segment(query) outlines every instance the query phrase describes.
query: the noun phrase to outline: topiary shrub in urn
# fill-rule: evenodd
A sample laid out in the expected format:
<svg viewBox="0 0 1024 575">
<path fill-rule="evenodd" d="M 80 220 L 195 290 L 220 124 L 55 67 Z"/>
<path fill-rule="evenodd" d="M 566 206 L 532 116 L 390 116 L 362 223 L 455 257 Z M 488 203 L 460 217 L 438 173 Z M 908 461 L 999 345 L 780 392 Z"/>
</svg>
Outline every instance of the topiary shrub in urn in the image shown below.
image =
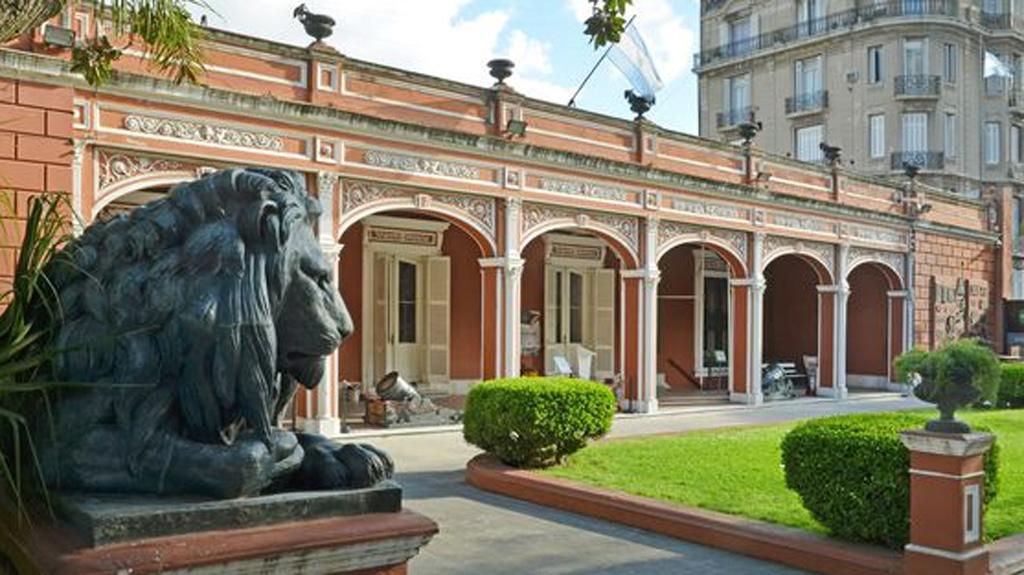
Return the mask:
<svg viewBox="0 0 1024 575">
<path fill-rule="evenodd" d="M 971 431 L 969 425 L 955 418 L 955 411 L 982 400 L 993 401 L 999 388 L 1000 366 L 998 359 L 992 350 L 976 339 L 960 339 L 944 346 L 935 351 L 914 350 L 901 355 L 895 362 L 898 377 L 905 381 L 912 379 L 921 381 L 913 387 L 915 396 L 936 406 L 940 413 L 939 419 L 928 421 L 924 428 L 928 431 L 943 433 L 967 433 Z"/>
</svg>

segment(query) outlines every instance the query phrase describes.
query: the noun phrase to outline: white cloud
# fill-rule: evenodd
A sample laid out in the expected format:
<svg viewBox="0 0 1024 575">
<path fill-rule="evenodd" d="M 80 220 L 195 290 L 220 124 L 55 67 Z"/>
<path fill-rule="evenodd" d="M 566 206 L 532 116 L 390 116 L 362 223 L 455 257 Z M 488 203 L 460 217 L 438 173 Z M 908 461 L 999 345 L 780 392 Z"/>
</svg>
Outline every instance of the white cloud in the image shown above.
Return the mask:
<svg viewBox="0 0 1024 575">
<path fill-rule="evenodd" d="M 333 35 L 325 40 L 347 56 L 482 86 L 490 85 L 492 81 L 487 74 L 486 61 L 499 56 L 512 58 L 516 64 L 513 86 L 524 94 L 544 99 L 562 100 L 568 90 L 542 77 L 551 73 L 550 44 L 531 37 L 520 29 L 507 32 L 512 11 L 498 9 L 479 12 L 467 17 L 463 12 L 474 0 L 346 0 L 343 5 L 327 0 L 306 0 L 310 12 L 330 14 L 337 22 Z M 209 0 L 210 5 L 223 17 L 210 16 L 209 25 L 297 45 L 307 45 L 311 40 L 291 15 L 295 0 Z"/>
</svg>

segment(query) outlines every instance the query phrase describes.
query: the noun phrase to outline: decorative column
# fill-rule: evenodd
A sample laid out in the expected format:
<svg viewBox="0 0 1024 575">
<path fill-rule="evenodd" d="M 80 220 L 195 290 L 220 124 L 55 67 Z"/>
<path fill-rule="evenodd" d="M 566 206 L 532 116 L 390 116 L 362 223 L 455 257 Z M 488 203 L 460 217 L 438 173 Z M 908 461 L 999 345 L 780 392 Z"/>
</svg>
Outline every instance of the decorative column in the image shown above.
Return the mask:
<svg viewBox="0 0 1024 575">
<path fill-rule="evenodd" d="M 759 405 L 763 403 L 762 380 L 764 312 L 764 294 L 767 287 L 763 273 L 763 244 L 766 235 L 762 232 L 755 232 L 752 237 L 751 276 L 749 288 L 750 316 L 749 343 L 750 351 L 750 359 L 748 369 L 749 376 L 747 380 L 749 385 L 746 395 L 746 402 L 751 405 Z"/>
<path fill-rule="evenodd" d="M 846 365 L 848 340 L 847 342 L 848 301 L 850 294 L 850 289 L 847 281 L 850 245 L 846 244 L 840 244 L 837 249 L 836 270 L 835 320 L 834 325 L 834 331 L 835 375 L 833 379 L 835 388 L 834 398 L 843 399 L 847 397 L 847 369 Z"/>
<path fill-rule="evenodd" d="M 327 365 L 322 378 L 315 388 L 315 395 L 307 400 L 306 418 L 302 422 L 302 427 L 306 432 L 318 433 L 329 437 L 340 435 L 340 421 L 338 414 L 338 377 L 340 361 L 340 352 L 336 349 L 327 359 Z M 331 273 L 331 282 L 337 289 L 339 278 L 339 259 L 343 246 L 337 243 L 335 236 L 334 199 L 335 187 L 339 179 L 338 174 L 322 171 L 317 174 L 317 193 L 322 209 L 318 222 L 318 236 L 320 245 Z"/>
<path fill-rule="evenodd" d="M 655 218 L 646 218 L 645 223 L 643 285 L 642 303 L 643 302 L 641 327 L 642 331 L 641 343 L 642 359 L 640 385 L 641 390 L 640 394 L 641 408 L 645 413 L 654 413 L 658 410 L 657 387 L 657 330 L 658 308 L 657 291 L 660 275 L 657 259 L 657 245 L 659 220 Z"/>
<path fill-rule="evenodd" d="M 952 434 L 914 430 L 901 433 L 901 440 L 910 451 L 910 543 L 905 546 L 904 567 L 906 575 L 984 575 L 988 573 L 989 555 L 983 544 L 984 456 L 994 442 L 994 436 L 983 433 Z"/>
<path fill-rule="evenodd" d="M 74 214 L 72 224 L 74 236 L 80 236 L 91 217 L 87 218 L 86 214 L 83 211 L 83 163 L 86 146 L 90 143 L 91 140 L 75 138 L 73 141 L 73 154 L 71 168 L 72 194 L 71 203 Z"/>
<path fill-rule="evenodd" d="M 521 321 L 521 280 L 524 262 L 521 257 L 521 215 L 522 201 L 518 198 L 505 198 L 504 245 L 504 264 L 503 268 L 504 282 L 504 373 L 506 377 L 519 377 L 521 369 L 520 325 Z"/>
</svg>

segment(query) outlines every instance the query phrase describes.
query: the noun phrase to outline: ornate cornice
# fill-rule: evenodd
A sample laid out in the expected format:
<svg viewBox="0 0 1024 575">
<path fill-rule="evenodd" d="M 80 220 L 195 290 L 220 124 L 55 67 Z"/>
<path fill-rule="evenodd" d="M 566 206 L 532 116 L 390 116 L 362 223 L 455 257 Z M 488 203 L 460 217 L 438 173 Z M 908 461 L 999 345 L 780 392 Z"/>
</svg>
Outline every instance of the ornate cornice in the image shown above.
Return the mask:
<svg viewBox="0 0 1024 575">
<path fill-rule="evenodd" d="M 683 198 L 673 198 L 671 202 L 672 209 L 690 214 L 714 218 L 735 220 L 748 222 L 751 221 L 751 213 L 750 209 L 734 205 Z"/>
<path fill-rule="evenodd" d="M 769 212 L 769 225 L 807 232 L 831 235 L 836 235 L 837 231 L 837 225 L 833 222 L 826 221 L 816 218 L 788 213 L 776 212 Z"/>
<path fill-rule="evenodd" d="M 217 124 L 164 118 L 137 114 L 130 114 L 123 119 L 123 126 L 127 131 L 176 139 L 236 147 L 278 152 L 283 150 L 283 140 L 276 135 Z"/>
<path fill-rule="evenodd" d="M 363 159 L 364 163 L 370 166 L 396 170 L 405 172 L 470 180 L 478 180 L 480 176 L 479 169 L 472 165 L 456 162 L 435 159 L 423 156 L 397 153 L 379 150 L 367 150 L 364 154 Z"/>
</svg>

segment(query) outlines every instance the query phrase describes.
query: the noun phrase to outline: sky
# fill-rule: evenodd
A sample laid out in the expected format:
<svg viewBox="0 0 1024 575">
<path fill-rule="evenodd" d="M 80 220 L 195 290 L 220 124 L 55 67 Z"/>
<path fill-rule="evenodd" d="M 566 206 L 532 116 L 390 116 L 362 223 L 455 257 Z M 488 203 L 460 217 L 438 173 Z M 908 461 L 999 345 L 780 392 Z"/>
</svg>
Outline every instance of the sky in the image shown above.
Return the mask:
<svg viewBox="0 0 1024 575">
<path fill-rule="evenodd" d="M 516 63 L 513 77 L 506 82 L 522 94 L 564 105 L 603 52 L 594 50 L 583 33 L 583 22 L 591 13 L 589 0 L 305 0 L 310 12 L 330 14 L 337 22 L 334 33 L 326 42 L 351 57 L 481 86 L 492 85 L 485 63 L 495 57 L 508 57 Z M 654 107 L 645 117 L 667 129 L 697 133 L 697 77 L 691 72 L 692 54 L 699 40 L 699 0 L 633 0 L 632 12 L 664 84 Z M 311 41 L 298 21 L 291 18 L 292 10 L 301 0 L 205 0 L 216 13 L 207 15 L 210 26 L 295 45 L 306 45 Z M 605 60 L 575 101 L 578 108 L 625 118 L 633 117 L 622 94 L 630 85 L 609 60 Z"/>
</svg>

